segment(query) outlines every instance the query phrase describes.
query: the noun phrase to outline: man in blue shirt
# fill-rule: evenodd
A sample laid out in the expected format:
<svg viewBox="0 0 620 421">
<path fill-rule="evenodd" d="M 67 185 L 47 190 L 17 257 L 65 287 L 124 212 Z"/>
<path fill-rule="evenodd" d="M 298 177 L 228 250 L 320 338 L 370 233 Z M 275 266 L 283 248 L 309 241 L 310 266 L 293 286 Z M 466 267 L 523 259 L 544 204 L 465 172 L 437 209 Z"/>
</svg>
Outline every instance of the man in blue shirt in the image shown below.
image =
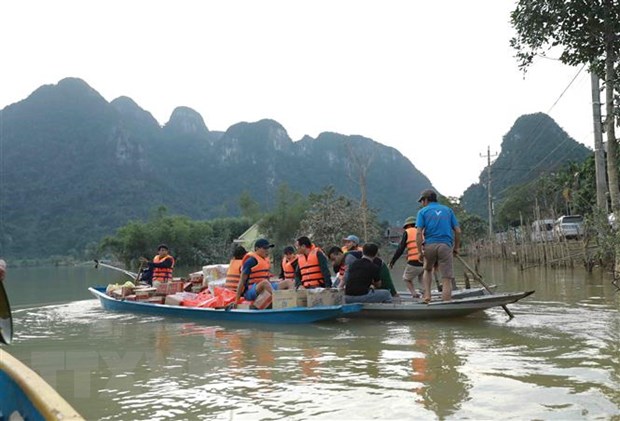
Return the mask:
<svg viewBox="0 0 620 421">
<path fill-rule="evenodd" d="M 452 281 L 454 277 L 453 266 L 453 256 L 459 253 L 461 231 L 458 222 L 451 208 L 437 203 L 437 196 L 435 191 L 429 189 L 422 192 L 418 201 L 422 206 L 418 213 L 416 222 L 417 230 L 416 240 L 417 246 L 420 251 L 420 259 L 424 264 L 423 282 L 424 286 L 424 302 L 431 302 L 431 285 L 433 268 L 438 262 L 438 269 L 442 277 L 442 301 L 451 301 Z"/>
</svg>

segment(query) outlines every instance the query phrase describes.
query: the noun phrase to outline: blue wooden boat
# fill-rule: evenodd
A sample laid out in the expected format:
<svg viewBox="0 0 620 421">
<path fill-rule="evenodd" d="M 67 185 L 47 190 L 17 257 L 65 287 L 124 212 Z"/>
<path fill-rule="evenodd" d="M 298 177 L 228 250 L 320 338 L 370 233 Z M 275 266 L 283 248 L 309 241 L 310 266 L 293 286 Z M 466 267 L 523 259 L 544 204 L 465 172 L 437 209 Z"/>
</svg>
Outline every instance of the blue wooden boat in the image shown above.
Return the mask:
<svg viewBox="0 0 620 421">
<path fill-rule="evenodd" d="M 361 311 L 362 304 L 351 304 L 316 307 L 296 307 L 283 309 L 265 310 L 236 309 L 232 310 L 176 306 L 135 301 L 121 300 L 108 296 L 105 292 L 105 287 L 96 287 L 88 289 L 100 302 L 104 309 L 115 311 L 148 313 L 153 315 L 175 317 L 189 319 L 251 323 L 260 324 L 303 324 L 334 319 Z"/>
<path fill-rule="evenodd" d="M 38 421 L 51 420 L 84 420 L 49 384 L 48 384 L 32 370 L 5 351 L 0 349 L 0 420 L 19 419 Z"/>
</svg>

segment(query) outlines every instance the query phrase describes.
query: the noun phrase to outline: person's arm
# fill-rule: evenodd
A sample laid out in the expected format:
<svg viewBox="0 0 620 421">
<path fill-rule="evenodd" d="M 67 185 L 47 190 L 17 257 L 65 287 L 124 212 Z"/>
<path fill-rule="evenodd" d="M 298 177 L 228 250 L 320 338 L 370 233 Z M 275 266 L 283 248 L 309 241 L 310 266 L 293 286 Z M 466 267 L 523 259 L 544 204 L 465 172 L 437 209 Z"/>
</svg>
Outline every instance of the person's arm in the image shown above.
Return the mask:
<svg viewBox="0 0 620 421">
<path fill-rule="evenodd" d="M 284 271 L 284 267 L 281 262 L 280 265 L 280 273 L 278 277 L 278 278 L 282 280 L 285 279 Z"/>
<path fill-rule="evenodd" d="M 295 285 L 296 289 L 300 288 L 302 286 L 301 277 L 301 270 L 299 265 L 297 261 L 296 260 L 297 265 L 295 267 Z"/>
<path fill-rule="evenodd" d="M 459 253 L 461 238 L 461 228 L 457 226 L 457 227 L 454 228 L 455 239 L 454 243 L 454 247 L 453 251 L 455 255 L 458 255 Z"/>
<path fill-rule="evenodd" d="M 257 261 L 254 257 L 249 257 L 244 263 L 241 270 L 241 275 L 240 280 L 237 286 L 237 290 L 234 304 L 235 308 L 241 296 L 244 292 L 246 288 L 248 279 L 251 272 L 252 267 L 259 263 Z"/>
<path fill-rule="evenodd" d="M 149 266 L 151 267 L 162 268 L 170 268 L 173 266 L 173 262 L 172 258 L 167 258 L 162 261 L 158 263 L 153 262 L 149 262 Z"/>
<path fill-rule="evenodd" d="M 320 252 L 317 254 L 319 265 L 324 281 L 326 288 L 331 288 L 332 286 L 331 274 L 329 268 L 329 262 L 327 258 L 324 253 Z"/>
<path fill-rule="evenodd" d="M 416 243 L 418 251 L 418 261 L 423 262 L 424 255 L 424 251 L 423 246 L 424 242 L 423 229 L 418 228 L 417 230 L 416 237 Z"/>
<path fill-rule="evenodd" d="M 455 215 L 453 211 L 451 215 L 453 229 L 454 231 L 454 244 L 453 253 L 456 255 L 460 254 L 459 253 L 460 246 L 461 240 L 461 229 L 459 225 Z"/>
<path fill-rule="evenodd" d="M 408 236 L 407 231 L 404 231 L 397 249 L 396 250 L 388 266 L 389 266 L 390 270 L 394 266 L 395 262 L 399 259 L 406 248 L 406 247 L 408 240 Z"/>
<path fill-rule="evenodd" d="M 380 266 L 378 266 L 373 260 L 373 268 L 371 274 L 371 282 L 372 286 L 376 289 L 380 289 L 382 286 L 381 278 L 380 273 Z M 381 265 L 383 265 L 383 263 L 381 260 Z"/>
</svg>

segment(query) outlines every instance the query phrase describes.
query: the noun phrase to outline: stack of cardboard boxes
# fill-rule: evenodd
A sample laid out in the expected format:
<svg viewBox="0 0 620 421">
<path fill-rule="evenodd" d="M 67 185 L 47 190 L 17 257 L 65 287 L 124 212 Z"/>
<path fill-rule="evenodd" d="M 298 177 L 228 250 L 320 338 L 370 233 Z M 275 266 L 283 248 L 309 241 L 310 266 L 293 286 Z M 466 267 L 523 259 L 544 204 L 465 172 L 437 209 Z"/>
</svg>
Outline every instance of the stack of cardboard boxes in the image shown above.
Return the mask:
<svg viewBox="0 0 620 421">
<path fill-rule="evenodd" d="M 332 289 L 315 288 L 317 289 L 283 290 L 274 290 L 272 308 L 275 309 L 280 309 L 296 307 L 308 307 L 329 306 L 340 305 L 344 304 L 344 290 Z"/>
</svg>

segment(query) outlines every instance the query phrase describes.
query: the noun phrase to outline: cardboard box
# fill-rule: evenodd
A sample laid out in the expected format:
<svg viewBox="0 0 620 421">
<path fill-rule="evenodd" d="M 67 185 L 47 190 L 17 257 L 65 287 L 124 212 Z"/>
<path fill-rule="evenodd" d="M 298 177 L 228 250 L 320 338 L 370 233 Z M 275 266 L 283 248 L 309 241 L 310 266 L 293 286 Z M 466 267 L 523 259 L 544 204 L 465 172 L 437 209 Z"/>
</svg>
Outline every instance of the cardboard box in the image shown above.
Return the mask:
<svg viewBox="0 0 620 421">
<path fill-rule="evenodd" d="M 144 299 L 150 297 L 154 295 L 156 291 L 156 288 L 149 287 L 146 287 L 142 288 L 136 288 L 134 291 L 135 296 L 136 294 L 137 299 Z"/>
<path fill-rule="evenodd" d="M 328 306 L 341 305 L 345 304 L 344 290 L 334 289 L 330 289 L 317 288 L 313 289 L 307 289 L 307 307 Z"/>
<path fill-rule="evenodd" d="M 254 300 L 253 304 L 255 308 L 260 310 L 267 309 L 272 305 L 272 294 L 266 291 L 263 291 L 262 293 L 257 296 L 256 300 Z"/>
<path fill-rule="evenodd" d="M 164 304 L 165 297 L 161 296 L 150 296 L 152 297 L 142 298 L 137 298 L 136 301 L 141 302 L 151 303 L 154 304 Z"/>
<path fill-rule="evenodd" d="M 156 295 L 162 295 L 162 296 L 174 294 L 178 292 L 183 292 L 183 281 L 171 281 L 169 282 L 163 282 L 159 283 L 156 287 Z"/>
<path fill-rule="evenodd" d="M 307 307 L 307 290 L 299 290 L 289 289 L 287 290 L 277 290 L 273 291 L 273 304 L 272 302 L 273 309 L 279 309 L 297 307 Z"/>
<path fill-rule="evenodd" d="M 241 303 L 237 305 L 237 309 L 240 309 L 247 310 L 251 309 L 252 302 L 246 302 L 245 303 Z"/>
<path fill-rule="evenodd" d="M 184 292 L 183 293 L 179 293 L 171 295 L 167 295 L 165 298 L 164 304 L 169 305 L 178 306 L 182 305 L 183 301 L 189 298 L 195 298 L 196 295 L 192 293 L 188 293 Z"/>
</svg>

